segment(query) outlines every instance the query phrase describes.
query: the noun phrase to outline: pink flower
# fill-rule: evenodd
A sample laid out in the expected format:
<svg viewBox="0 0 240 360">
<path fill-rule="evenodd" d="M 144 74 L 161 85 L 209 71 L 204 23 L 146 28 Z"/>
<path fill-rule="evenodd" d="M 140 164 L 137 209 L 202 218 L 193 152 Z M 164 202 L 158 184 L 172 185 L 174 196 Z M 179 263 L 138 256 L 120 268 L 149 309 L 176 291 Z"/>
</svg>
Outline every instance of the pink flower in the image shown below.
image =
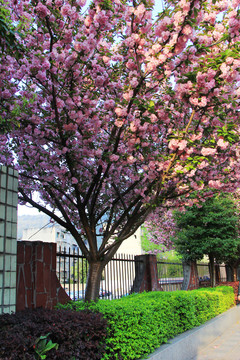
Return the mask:
<svg viewBox="0 0 240 360">
<path fill-rule="evenodd" d="M 47 16 L 49 11 L 48 12 L 48 8 L 44 5 L 42 3 L 38 3 L 37 7 L 36 5 L 36 10 L 40 18 L 43 18 Z"/>
<path fill-rule="evenodd" d="M 108 110 L 109 109 L 113 108 L 115 104 L 116 103 L 112 100 L 106 100 L 104 104 L 104 108 Z"/>
<path fill-rule="evenodd" d="M 179 150 L 184 150 L 185 149 L 187 145 L 187 141 L 185 140 L 181 140 L 180 142 L 179 140 L 178 146 Z"/>
<path fill-rule="evenodd" d="M 138 79 L 135 77 L 133 77 L 130 81 L 131 86 L 134 88 L 136 88 L 138 84 Z"/>
<path fill-rule="evenodd" d="M 169 149 L 174 150 L 176 150 L 178 146 L 178 140 L 174 139 L 171 139 L 168 145 Z"/>
<path fill-rule="evenodd" d="M 154 123 L 158 121 L 158 119 L 156 115 L 155 114 L 151 114 L 150 118 L 152 123 Z"/>
<path fill-rule="evenodd" d="M 208 183 L 209 187 L 215 188 L 216 189 L 220 189 L 222 187 L 222 183 L 218 180 L 210 180 Z"/>
<path fill-rule="evenodd" d="M 115 162 L 119 160 L 119 156 L 115 154 L 112 154 L 110 157 L 110 161 Z"/>
<path fill-rule="evenodd" d="M 87 16 L 84 22 L 85 26 L 88 27 L 91 25 L 92 21 L 93 20 L 89 17 L 91 16 Z"/>
<path fill-rule="evenodd" d="M 117 115 L 117 116 L 121 117 L 122 116 L 126 116 L 127 111 L 125 110 L 127 109 L 123 108 L 117 107 L 116 109 L 115 107 L 115 112 Z"/>
<path fill-rule="evenodd" d="M 136 160 L 131 154 L 129 157 L 128 155 L 127 162 L 130 164 L 134 164 L 132 163 L 136 162 Z"/>
<path fill-rule="evenodd" d="M 133 90 L 131 90 L 123 94 L 123 98 L 128 101 L 132 98 L 133 94 Z"/>
<path fill-rule="evenodd" d="M 130 124 L 130 129 L 132 132 L 136 132 L 137 131 L 137 127 L 136 123 L 132 122 Z"/>
<path fill-rule="evenodd" d="M 144 4 L 141 4 L 141 6 L 140 4 L 134 12 L 135 15 L 139 17 L 143 15 L 144 14 L 146 10 Z"/>
<path fill-rule="evenodd" d="M 187 35 L 191 35 L 192 33 L 192 29 L 190 25 L 186 25 L 183 29 L 183 34 Z"/>
<path fill-rule="evenodd" d="M 63 0 L 55 0 L 55 5 L 58 7 L 62 6 Z"/>
<path fill-rule="evenodd" d="M 74 176 L 72 179 L 72 184 L 77 184 L 78 182 L 78 181 Z"/>
<path fill-rule="evenodd" d="M 77 4 L 80 6 L 84 6 L 86 4 L 86 0 L 77 0 Z"/>
<path fill-rule="evenodd" d="M 223 140 L 225 139 L 220 138 L 217 143 L 218 146 L 223 150 L 224 150 L 228 147 L 229 143 L 229 142 Z"/>
<path fill-rule="evenodd" d="M 1 97 L 5 99 L 7 99 L 11 98 L 11 94 L 9 90 L 5 90 L 1 93 Z"/>
<path fill-rule="evenodd" d="M 190 138 L 192 141 L 201 140 L 203 134 L 202 133 L 201 131 L 200 133 L 191 135 Z"/>
<path fill-rule="evenodd" d="M 115 125 L 120 128 L 121 127 L 123 126 L 124 121 L 119 119 L 118 118 L 115 122 Z"/>
<path fill-rule="evenodd" d="M 174 139 L 170 140 L 168 147 L 172 150 L 177 150 L 175 149 L 183 150 L 185 149 L 187 145 L 187 141 L 185 140 L 181 140 Z"/>
<path fill-rule="evenodd" d="M 203 156 L 215 155 L 217 151 L 216 149 L 210 148 L 202 148 L 201 153 Z"/>
<path fill-rule="evenodd" d="M 61 9 L 61 11 L 62 15 L 67 16 L 71 16 L 72 12 L 71 6 L 68 4 L 64 4 Z"/>
</svg>

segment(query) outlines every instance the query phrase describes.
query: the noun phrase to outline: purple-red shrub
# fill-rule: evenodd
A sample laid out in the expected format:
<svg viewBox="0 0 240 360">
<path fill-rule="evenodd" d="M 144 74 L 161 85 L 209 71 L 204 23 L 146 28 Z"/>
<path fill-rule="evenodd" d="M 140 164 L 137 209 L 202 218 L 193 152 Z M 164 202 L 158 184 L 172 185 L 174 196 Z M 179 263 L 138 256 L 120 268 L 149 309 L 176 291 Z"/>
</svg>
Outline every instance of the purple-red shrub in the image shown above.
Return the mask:
<svg viewBox="0 0 240 360">
<path fill-rule="evenodd" d="M 54 349 L 47 352 L 47 359 L 51 360 L 74 359 L 94 360 L 101 359 L 105 346 L 106 329 L 107 324 L 100 314 L 93 313 L 84 311 L 78 312 L 63 310 L 48 310 L 39 308 L 32 310 L 27 309 L 15 314 L 5 314 L 0 317 L 0 360 L 19 360 L 23 359 L 28 360 L 35 359 L 35 352 L 34 348 L 36 339 L 40 336 L 49 334 L 48 339 L 55 343 L 59 344 L 58 350 Z"/>
</svg>

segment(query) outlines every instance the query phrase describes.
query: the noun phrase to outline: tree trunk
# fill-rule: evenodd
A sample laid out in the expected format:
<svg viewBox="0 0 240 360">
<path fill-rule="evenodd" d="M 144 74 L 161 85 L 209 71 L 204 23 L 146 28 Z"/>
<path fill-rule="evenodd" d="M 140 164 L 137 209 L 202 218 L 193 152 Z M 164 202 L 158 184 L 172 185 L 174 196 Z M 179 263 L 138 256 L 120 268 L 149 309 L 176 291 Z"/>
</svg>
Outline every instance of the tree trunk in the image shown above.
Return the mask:
<svg viewBox="0 0 240 360">
<path fill-rule="evenodd" d="M 86 289 L 85 296 L 85 301 L 95 301 L 98 299 L 99 295 L 100 287 L 100 283 L 102 275 L 103 270 L 105 266 L 105 262 L 101 261 L 94 261 L 89 263 L 89 269 L 87 279 Z"/>
<path fill-rule="evenodd" d="M 217 263 L 217 265 L 215 265 L 215 274 L 216 276 L 215 275 L 216 281 L 216 283 L 219 283 L 221 280 L 220 267 Z"/>
<path fill-rule="evenodd" d="M 229 265 L 225 265 L 226 273 L 226 279 L 227 281 L 232 282 L 233 280 L 233 274 L 232 267 Z"/>
<path fill-rule="evenodd" d="M 211 287 L 215 287 L 216 285 L 215 267 L 214 262 L 214 256 L 211 254 L 209 254 L 209 265 L 210 279 L 210 283 Z"/>
<path fill-rule="evenodd" d="M 197 289 L 199 286 L 199 281 L 197 265 L 196 261 L 183 261 L 183 278 L 184 276 L 183 283 L 181 289 L 182 290 L 190 290 Z"/>
<path fill-rule="evenodd" d="M 227 275 L 227 281 L 236 282 L 238 277 L 238 266 L 240 265 L 232 264 L 228 264 L 227 267 L 226 271 Z"/>
<path fill-rule="evenodd" d="M 233 268 L 233 281 L 237 281 L 237 272 L 238 268 L 235 266 Z"/>
<path fill-rule="evenodd" d="M 237 277 L 238 267 L 234 266 L 232 266 L 232 281 L 236 282 L 237 281 Z"/>
</svg>

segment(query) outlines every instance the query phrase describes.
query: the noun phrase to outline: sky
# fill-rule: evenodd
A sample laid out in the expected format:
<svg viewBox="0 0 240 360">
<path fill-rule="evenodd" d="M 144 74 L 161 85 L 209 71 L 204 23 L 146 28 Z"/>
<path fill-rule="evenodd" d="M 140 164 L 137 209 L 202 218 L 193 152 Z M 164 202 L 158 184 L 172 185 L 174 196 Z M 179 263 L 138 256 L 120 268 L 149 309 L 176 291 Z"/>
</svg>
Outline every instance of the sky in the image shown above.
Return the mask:
<svg viewBox="0 0 240 360">
<path fill-rule="evenodd" d="M 37 209 L 32 207 L 29 205 L 18 205 L 18 216 L 27 215 L 37 215 L 41 214 Z"/>
</svg>

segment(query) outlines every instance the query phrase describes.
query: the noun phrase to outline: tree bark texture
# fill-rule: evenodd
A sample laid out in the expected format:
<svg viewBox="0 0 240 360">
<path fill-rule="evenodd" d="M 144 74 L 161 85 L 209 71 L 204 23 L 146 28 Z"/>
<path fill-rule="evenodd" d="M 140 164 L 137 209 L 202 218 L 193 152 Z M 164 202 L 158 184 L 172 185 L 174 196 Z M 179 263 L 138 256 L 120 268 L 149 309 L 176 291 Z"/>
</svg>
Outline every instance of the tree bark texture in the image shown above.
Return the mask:
<svg viewBox="0 0 240 360">
<path fill-rule="evenodd" d="M 91 301 L 95 301 L 98 299 L 99 295 L 100 287 L 100 283 L 102 275 L 103 270 L 106 264 L 102 261 L 94 261 L 89 263 L 89 268 L 86 287 L 85 300 L 87 302 Z"/>
</svg>

